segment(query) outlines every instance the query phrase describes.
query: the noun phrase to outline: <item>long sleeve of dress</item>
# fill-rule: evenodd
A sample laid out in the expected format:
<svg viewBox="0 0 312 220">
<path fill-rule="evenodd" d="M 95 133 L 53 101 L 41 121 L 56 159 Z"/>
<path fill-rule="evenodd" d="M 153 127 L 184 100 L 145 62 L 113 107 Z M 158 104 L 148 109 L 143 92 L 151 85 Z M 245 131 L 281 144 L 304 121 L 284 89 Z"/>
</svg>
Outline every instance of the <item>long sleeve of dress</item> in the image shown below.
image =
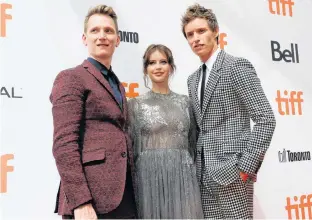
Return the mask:
<svg viewBox="0 0 312 220">
<path fill-rule="evenodd" d="M 138 156 L 140 152 L 139 145 L 139 136 L 137 118 L 136 113 L 137 115 L 138 107 L 137 100 L 134 98 L 128 100 L 128 114 L 129 122 L 128 129 L 128 133 L 131 139 L 134 153 L 134 161 L 136 161 Z"/>
<path fill-rule="evenodd" d="M 190 101 L 188 98 L 188 107 L 187 105 L 190 120 L 189 135 L 188 134 L 189 142 L 189 151 L 191 155 L 195 162 L 196 152 L 196 138 L 197 140 L 196 135 L 196 124 L 194 112 L 193 113 L 192 107 L 190 103 Z"/>
</svg>

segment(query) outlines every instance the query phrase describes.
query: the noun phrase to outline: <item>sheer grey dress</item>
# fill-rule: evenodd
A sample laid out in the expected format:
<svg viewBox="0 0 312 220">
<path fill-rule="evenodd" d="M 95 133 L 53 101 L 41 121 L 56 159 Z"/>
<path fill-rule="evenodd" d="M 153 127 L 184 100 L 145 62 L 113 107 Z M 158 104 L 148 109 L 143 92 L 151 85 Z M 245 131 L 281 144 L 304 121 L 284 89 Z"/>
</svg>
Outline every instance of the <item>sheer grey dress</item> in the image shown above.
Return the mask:
<svg viewBox="0 0 312 220">
<path fill-rule="evenodd" d="M 129 100 L 129 114 L 130 124 L 129 129 L 130 135 L 133 141 L 135 166 L 135 175 L 136 187 L 135 191 L 138 210 L 139 218 L 158 219 L 162 218 L 171 219 L 177 218 L 182 219 L 203 219 L 203 214 L 199 186 L 197 181 L 194 160 L 194 156 L 196 148 L 196 137 L 195 124 L 187 96 L 178 94 L 171 91 L 167 94 L 161 94 L 150 91 L 143 95 Z"/>
</svg>

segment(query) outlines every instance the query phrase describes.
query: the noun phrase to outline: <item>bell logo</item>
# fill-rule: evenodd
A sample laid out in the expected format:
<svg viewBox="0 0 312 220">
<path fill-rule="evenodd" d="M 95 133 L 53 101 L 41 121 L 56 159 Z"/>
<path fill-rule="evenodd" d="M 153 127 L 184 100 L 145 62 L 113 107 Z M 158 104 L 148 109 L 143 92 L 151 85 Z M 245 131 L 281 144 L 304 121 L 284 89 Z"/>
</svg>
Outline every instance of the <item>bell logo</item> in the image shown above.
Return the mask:
<svg viewBox="0 0 312 220">
<path fill-rule="evenodd" d="M 1 161 L 1 171 L 0 169 L 1 177 L 1 182 L 0 180 L 1 185 L 0 189 L 0 193 L 6 193 L 7 191 L 7 182 L 8 172 L 12 172 L 14 171 L 14 167 L 8 165 L 8 161 L 14 159 L 14 155 L 12 154 L 5 154 L 7 155 L 3 155 L 0 157 Z"/>
<path fill-rule="evenodd" d="M 12 9 L 12 5 L 10 4 L 5 3 L 1 3 L 0 6 L 0 37 L 6 37 L 7 35 L 6 30 L 7 32 L 7 20 L 11 20 L 12 19 L 12 15 L 8 14 L 7 10 L 10 9 Z"/>
<path fill-rule="evenodd" d="M 295 63 L 299 63 L 299 57 L 298 44 L 294 44 L 292 43 L 290 44 L 291 50 L 285 49 L 286 50 L 281 50 L 281 47 L 279 42 L 275 41 L 271 41 L 271 45 L 272 59 L 274 61 L 281 61 L 282 59 L 286 62 L 288 63 L 290 62 Z"/>
<path fill-rule="evenodd" d="M 122 82 L 122 85 L 126 88 L 124 89 L 128 89 L 128 91 L 126 91 L 126 97 L 129 98 L 133 98 L 139 96 L 139 93 L 134 90 L 137 88 L 139 88 L 139 84 L 137 83 L 129 83 L 129 84 L 125 82 Z"/>
</svg>

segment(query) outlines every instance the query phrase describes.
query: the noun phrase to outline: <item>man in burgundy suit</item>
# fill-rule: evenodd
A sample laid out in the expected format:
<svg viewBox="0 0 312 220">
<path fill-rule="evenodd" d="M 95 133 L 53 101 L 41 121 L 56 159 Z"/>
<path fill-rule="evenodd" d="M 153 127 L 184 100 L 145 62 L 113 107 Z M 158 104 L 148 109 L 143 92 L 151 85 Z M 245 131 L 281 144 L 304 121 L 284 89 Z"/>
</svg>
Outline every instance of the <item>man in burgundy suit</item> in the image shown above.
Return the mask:
<svg viewBox="0 0 312 220">
<path fill-rule="evenodd" d="M 57 197 L 57 202 L 55 211 L 65 219 L 127 218 L 136 218 L 136 212 L 132 182 L 133 160 L 133 153 L 131 147 L 131 142 L 127 134 L 127 105 L 124 88 L 112 70 L 111 63 L 114 51 L 121 41 L 118 34 L 117 16 L 111 7 L 100 5 L 89 10 L 85 19 L 83 41 L 89 52 L 89 57 L 80 65 L 60 72 L 55 79 L 50 99 L 53 106 L 52 110 L 54 124 L 53 153 L 61 180 L 60 186 Z"/>
</svg>

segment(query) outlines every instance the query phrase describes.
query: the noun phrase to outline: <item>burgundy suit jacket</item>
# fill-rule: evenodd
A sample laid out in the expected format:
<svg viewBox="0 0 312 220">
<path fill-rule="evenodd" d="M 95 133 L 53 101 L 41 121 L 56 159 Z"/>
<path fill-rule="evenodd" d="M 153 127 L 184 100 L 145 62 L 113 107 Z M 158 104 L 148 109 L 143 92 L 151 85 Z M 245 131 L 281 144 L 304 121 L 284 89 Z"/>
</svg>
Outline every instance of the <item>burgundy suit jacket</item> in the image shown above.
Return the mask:
<svg viewBox="0 0 312 220">
<path fill-rule="evenodd" d="M 55 80 L 50 98 L 53 107 L 52 108 L 54 128 L 53 147 L 53 154 L 61 180 L 55 211 L 62 215 L 68 214 L 72 215 L 75 208 L 86 203 L 91 202 L 97 213 L 104 214 L 113 210 L 120 204 L 124 192 L 127 168 L 127 159 L 129 159 L 131 168 L 133 168 L 133 153 L 130 139 L 127 133 L 127 104 L 124 87 L 120 84 L 120 89 L 123 99 L 123 108 L 121 109 L 109 84 L 100 71 L 95 68 L 89 61 L 85 60 L 82 64 L 70 69 L 65 70 L 59 73 Z"/>
</svg>

